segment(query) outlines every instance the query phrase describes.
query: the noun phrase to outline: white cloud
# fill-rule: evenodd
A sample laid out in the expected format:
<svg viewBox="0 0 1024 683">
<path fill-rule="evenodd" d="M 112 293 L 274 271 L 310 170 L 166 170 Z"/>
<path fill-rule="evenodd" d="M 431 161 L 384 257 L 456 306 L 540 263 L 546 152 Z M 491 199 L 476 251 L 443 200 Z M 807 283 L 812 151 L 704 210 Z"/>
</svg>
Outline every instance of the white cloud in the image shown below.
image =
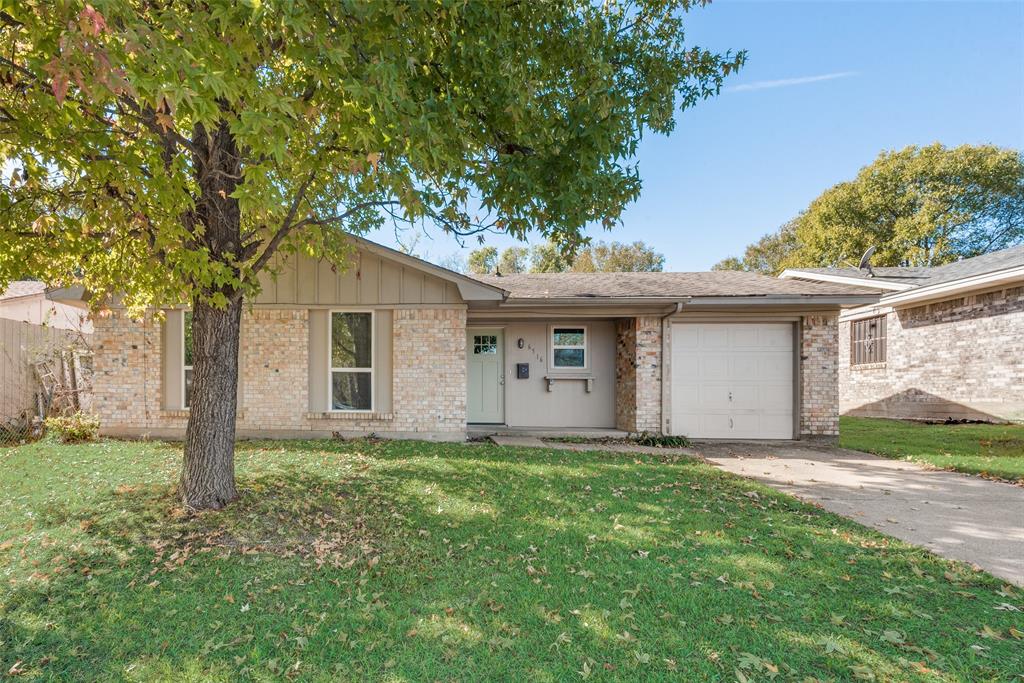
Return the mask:
<svg viewBox="0 0 1024 683">
<path fill-rule="evenodd" d="M 794 86 L 855 76 L 859 72 L 851 71 L 846 71 L 810 76 L 773 80 L 754 81 L 750 83 L 740 84 L 726 88 L 727 91 L 732 92 L 750 91 Z"/>
</svg>

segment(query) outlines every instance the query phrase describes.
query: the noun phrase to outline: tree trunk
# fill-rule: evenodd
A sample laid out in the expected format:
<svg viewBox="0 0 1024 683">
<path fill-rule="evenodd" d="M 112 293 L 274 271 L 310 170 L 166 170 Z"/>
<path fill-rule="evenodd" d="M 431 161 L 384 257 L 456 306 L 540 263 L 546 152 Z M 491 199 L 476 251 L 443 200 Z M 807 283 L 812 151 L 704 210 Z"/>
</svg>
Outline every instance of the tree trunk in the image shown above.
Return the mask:
<svg viewBox="0 0 1024 683">
<path fill-rule="evenodd" d="M 192 321 L 193 351 L 193 378 L 190 397 L 190 414 L 186 431 L 184 464 L 181 482 L 181 494 L 185 505 L 195 509 L 220 509 L 237 498 L 233 462 L 237 402 L 238 362 L 241 304 L 240 300 L 231 303 L 227 309 L 214 308 L 200 301 L 194 303 Z"/>
<path fill-rule="evenodd" d="M 192 509 L 220 509 L 238 497 L 234 475 L 234 448 L 238 377 L 238 357 L 242 300 L 237 289 L 225 285 L 218 288 L 202 290 L 193 297 L 192 328 L 193 352 L 193 376 L 180 491 L 184 504 Z M 211 257 L 237 272 L 235 264 L 241 261 L 241 220 L 238 201 L 231 197 L 240 178 L 240 167 L 238 150 L 227 124 L 223 122 L 211 133 L 199 125 L 194 132 L 194 140 L 203 153 L 195 157 L 196 179 L 200 189 L 194 212 L 186 218 L 196 227 L 192 232 Z M 226 308 L 218 308 L 207 303 L 212 294 L 222 294 L 228 301 Z"/>
</svg>

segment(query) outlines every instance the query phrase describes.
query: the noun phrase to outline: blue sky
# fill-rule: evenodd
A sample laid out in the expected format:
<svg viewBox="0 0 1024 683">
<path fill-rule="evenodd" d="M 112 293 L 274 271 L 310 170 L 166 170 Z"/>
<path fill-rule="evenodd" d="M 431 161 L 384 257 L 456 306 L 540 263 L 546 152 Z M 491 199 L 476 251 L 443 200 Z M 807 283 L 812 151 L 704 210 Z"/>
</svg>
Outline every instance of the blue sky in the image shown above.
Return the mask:
<svg viewBox="0 0 1024 683">
<path fill-rule="evenodd" d="M 588 232 L 597 240 L 645 241 L 666 255 L 666 270 L 704 270 L 725 256 L 741 253 L 744 246 L 794 216 L 827 187 L 850 178 L 882 150 L 938 142 L 948 145 L 989 143 L 1024 149 L 1024 2 L 745 2 L 721 0 L 690 14 L 687 41 L 711 49 L 743 48 L 749 50 L 748 65 L 728 81 L 721 95 L 681 114 L 671 137 L 647 136 L 638 153 L 643 186 L 642 197 L 625 211 L 623 225 L 609 233 L 596 228 Z M 434 260 L 475 247 L 475 242 L 461 250 L 456 242 L 431 229 L 416 245 L 416 252 Z M 397 244 L 390 228 L 368 237 L 390 245 Z M 506 237 L 488 236 L 487 243 L 502 247 L 514 242 Z"/>
</svg>

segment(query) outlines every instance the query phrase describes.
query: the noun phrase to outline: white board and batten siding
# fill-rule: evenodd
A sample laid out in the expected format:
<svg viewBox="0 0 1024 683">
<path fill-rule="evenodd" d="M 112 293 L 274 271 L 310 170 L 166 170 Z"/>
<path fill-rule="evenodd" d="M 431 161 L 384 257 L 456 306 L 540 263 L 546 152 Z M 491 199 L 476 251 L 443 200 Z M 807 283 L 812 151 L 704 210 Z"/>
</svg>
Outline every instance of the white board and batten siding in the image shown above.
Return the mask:
<svg viewBox="0 0 1024 683">
<path fill-rule="evenodd" d="M 463 303 L 456 285 L 427 273 L 360 250 L 351 255 L 349 262 L 340 264 L 336 267 L 329 261 L 301 255 L 274 258 L 273 269 L 277 271 L 276 278 L 270 271 L 259 274 L 262 290 L 255 303 L 259 305 L 311 305 L 348 306 L 403 305 L 454 305 Z"/>
<path fill-rule="evenodd" d="M 725 439 L 794 439 L 794 324 L 787 322 L 775 323 L 674 323 L 671 332 L 671 398 L 672 432 L 694 438 Z"/>
</svg>

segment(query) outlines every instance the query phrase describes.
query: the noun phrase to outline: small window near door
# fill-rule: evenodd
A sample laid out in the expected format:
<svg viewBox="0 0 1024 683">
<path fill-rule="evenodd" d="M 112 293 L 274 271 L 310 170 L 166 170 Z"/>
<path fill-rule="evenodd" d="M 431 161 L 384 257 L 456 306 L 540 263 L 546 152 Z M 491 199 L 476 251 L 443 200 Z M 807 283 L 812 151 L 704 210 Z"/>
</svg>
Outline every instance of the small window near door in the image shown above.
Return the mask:
<svg viewBox="0 0 1024 683">
<path fill-rule="evenodd" d="M 473 340 L 473 355 L 492 354 L 497 354 L 497 337 L 494 335 L 474 335 Z"/>
<path fill-rule="evenodd" d="M 332 312 L 330 330 L 330 374 L 331 410 L 347 412 L 358 411 L 371 411 L 373 404 L 372 390 L 373 364 L 373 314 L 369 312 Z"/>
<path fill-rule="evenodd" d="M 193 358 L 194 360 L 192 325 L 192 311 L 185 311 L 183 315 L 183 400 L 182 405 L 186 408 L 190 407 L 190 397 L 193 380 Z"/>
<path fill-rule="evenodd" d="M 851 365 L 864 365 L 886 362 L 886 316 L 879 316 L 851 322 Z"/>
<path fill-rule="evenodd" d="M 587 367 L 587 329 L 581 326 L 565 327 L 551 327 L 552 357 L 552 366 L 556 368 L 578 369 Z"/>
</svg>

